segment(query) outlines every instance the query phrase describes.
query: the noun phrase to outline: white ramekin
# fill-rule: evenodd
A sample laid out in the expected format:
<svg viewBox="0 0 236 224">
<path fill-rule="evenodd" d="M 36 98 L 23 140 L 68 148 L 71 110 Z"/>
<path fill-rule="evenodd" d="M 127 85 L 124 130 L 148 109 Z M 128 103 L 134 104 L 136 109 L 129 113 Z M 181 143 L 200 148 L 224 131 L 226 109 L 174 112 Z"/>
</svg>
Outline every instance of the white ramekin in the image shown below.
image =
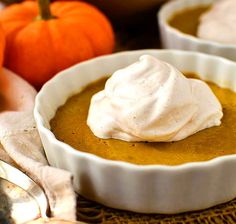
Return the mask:
<svg viewBox="0 0 236 224">
<path fill-rule="evenodd" d="M 184 33 L 176 29 L 169 25 L 169 19 L 178 12 L 182 11 L 182 10 L 198 6 L 209 5 L 217 0 L 175 0 L 164 4 L 158 13 L 158 20 L 161 37 L 161 41 L 164 48 L 171 49 L 177 49 L 195 51 L 202 52 L 206 53 L 220 56 L 236 61 L 236 45 L 219 43 L 217 42 L 201 39 L 197 37 L 190 35 Z"/>
<path fill-rule="evenodd" d="M 142 50 L 119 53 L 100 57 L 81 63 L 61 72 L 43 86 L 36 98 L 34 113 L 37 125 L 45 150 L 49 163 L 53 166 L 68 170 L 74 175 L 74 185 L 77 192 L 86 197 L 111 207 L 145 213 L 177 213 L 186 211 L 204 209 L 220 203 L 228 201 L 236 197 L 236 155 L 224 156 L 205 162 L 198 162 L 185 164 L 176 166 L 154 165 L 136 165 L 124 162 L 107 160 L 92 154 L 81 152 L 62 142 L 56 139 L 54 135 L 50 130 L 50 122 L 59 106 L 63 105 L 69 97 L 79 92 L 87 85 L 91 82 L 112 73 L 118 69 L 128 65 L 137 60 L 142 54 L 149 54 L 171 63 L 182 71 L 194 72 L 200 75 L 202 79 L 212 81 L 222 87 L 226 87 L 236 91 L 236 63 L 216 56 L 212 56 L 194 52 L 188 52 L 173 50 Z"/>
</svg>

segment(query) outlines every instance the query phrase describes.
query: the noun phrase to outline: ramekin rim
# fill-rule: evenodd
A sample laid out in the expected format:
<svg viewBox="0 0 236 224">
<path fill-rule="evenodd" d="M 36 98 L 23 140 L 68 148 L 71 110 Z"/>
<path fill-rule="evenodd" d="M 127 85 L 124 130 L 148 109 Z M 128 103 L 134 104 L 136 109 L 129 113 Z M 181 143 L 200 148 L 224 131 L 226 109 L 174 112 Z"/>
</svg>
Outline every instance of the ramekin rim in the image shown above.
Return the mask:
<svg viewBox="0 0 236 224">
<path fill-rule="evenodd" d="M 195 169 L 201 169 L 205 167 L 209 167 L 223 165 L 223 163 L 236 159 L 236 154 L 226 155 L 217 157 L 207 161 L 191 162 L 175 165 L 165 165 L 159 164 L 143 165 L 135 164 L 123 161 L 113 160 L 106 159 L 91 153 L 85 152 L 80 151 L 75 149 L 71 146 L 58 140 L 50 129 L 44 126 L 43 121 L 42 123 L 43 118 L 39 112 L 38 108 L 40 108 L 40 98 L 44 96 L 44 89 L 53 82 L 56 82 L 67 70 L 72 69 L 83 64 L 88 64 L 92 61 L 101 59 L 107 57 L 114 57 L 118 55 L 127 54 L 136 54 L 144 52 L 144 54 L 155 52 L 160 52 L 180 54 L 184 54 L 195 55 L 201 57 L 210 57 L 219 60 L 223 63 L 232 65 L 236 67 L 236 63 L 228 59 L 222 57 L 198 52 L 170 49 L 143 49 L 141 50 L 129 51 L 125 51 L 107 55 L 100 56 L 80 63 L 73 66 L 60 72 L 45 84 L 41 89 L 37 95 L 35 100 L 34 115 L 37 127 L 39 132 L 43 132 L 51 142 L 53 144 L 63 148 L 66 152 L 74 155 L 75 156 L 81 156 L 94 162 L 99 163 L 106 165 L 126 168 L 127 169 L 132 169 L 136 171 L 185 171 Z"/>
</svg>

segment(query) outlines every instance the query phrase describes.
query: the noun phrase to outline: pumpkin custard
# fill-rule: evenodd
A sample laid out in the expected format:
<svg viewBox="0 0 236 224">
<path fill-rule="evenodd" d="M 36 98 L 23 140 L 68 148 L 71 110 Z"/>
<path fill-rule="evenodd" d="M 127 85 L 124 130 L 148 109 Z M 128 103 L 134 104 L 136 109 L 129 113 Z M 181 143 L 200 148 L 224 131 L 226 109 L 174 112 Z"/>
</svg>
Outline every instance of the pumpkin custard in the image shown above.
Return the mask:
<svg viewBox="0 0 236 224">
<path fill-rule="evenodd" d="M 236 94 L 230 90 L 221 88 L 212 83 L 207 83 L 222 105 L 224 115 L 221 121 L 221 125 L 207 128 L 181 140 L 172 142 L 131 142 L 115 139 L 103 139 L 95 136 L 87 124 L 88 113 L 92 96 L 103 89 L 107 79 L 101 79 L 85 87 L 83 91 L 69 98 L 65 104 L 58 109 L 54 117 L 50 122 L 51 128 L 57 139 L 70 145 L 80 151 L 91 153 L 106 159 L 123 161 L 135 164 L 146 165 L 154 164 L 171 165 L 176 165 L 191 162 L 206 161 L 220 156 L 234 154 L 236 153 Z M 184 73 L 188 77 L 196 77 L 197 74 Z"/>
<path fill-rule="evenodd" d="M 181 10 L 170 17 L 169 21 L 169 25 L 182 32 L 199 38 L 225 44 L 231 44 L 236 45 L 236 34 L 235 29 L 236 13 L 235 15 L 236 1 L 234 0 L 223 0 L 221 1 L 216 1 L 209 6 L 199 4 L 199 6 L 191 7 Z"/>
<path fill-rule="evenodd" d="M 209 10 L 210 6 L 197 6 L 199 7 L 194 7 L 182 10 L 181 10 L 170 17 L 169 22 L 170 26 L 171 26 L 180 31 L 186 34 L 192 35 L 193 36 L 197 36 L 197 31 L 198 29 L 200 16 L 208 10 Z"/>
</svg>

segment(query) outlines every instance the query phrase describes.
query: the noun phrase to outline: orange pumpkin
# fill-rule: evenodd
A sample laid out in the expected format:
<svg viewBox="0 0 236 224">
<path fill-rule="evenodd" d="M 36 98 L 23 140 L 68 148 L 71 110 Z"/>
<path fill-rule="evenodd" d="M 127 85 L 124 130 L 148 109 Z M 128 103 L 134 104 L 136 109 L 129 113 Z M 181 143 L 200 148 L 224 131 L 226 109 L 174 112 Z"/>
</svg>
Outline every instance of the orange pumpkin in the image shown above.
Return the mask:
<svg viewBox="0 0 236 224">
<path fill-rule="evenodd" d="M 2 26 L 0 23 L 0 68 L 2 66 L 3 62 L 4 53 L 5 43 L 5 38 Z"/>
<path fill-rule="evenodd" d="M 105 54 L 111 53 L 114 46 L 114 36 L 112 28 L 106 17 L 96 8 L 86 3 L 78 1 L 63 1 L 55 2 L 50 5 L 50 9 L 46 7 L 41 7 L 39 11 L 37 2 L 29 1 L 12 5 L 3 10 L 0 14 L 0 21 L 2 21 L 6 36 L 5 66 L 18 74 L 27 80 L 35 86 L 39 87 L 45 82 L 58 72 L 74 64 L 93 57 Z M 39 0 L 39 2 L 44 3 L 48 0 Z M 36 16 L 41 15 L 41 17 Z"/>
</svg>

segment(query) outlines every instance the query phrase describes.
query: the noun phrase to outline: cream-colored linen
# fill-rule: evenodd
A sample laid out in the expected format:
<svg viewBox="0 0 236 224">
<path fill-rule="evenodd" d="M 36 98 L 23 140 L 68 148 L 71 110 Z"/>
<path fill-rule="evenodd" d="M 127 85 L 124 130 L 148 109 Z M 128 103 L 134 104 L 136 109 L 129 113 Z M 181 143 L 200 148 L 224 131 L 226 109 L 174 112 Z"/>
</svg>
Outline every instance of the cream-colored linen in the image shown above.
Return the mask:
<svg viewBox="0 0 236 224">
<path fill-rule="evenodd" d="M 48 166 L 48 165 L 33 117 L 33 113 L 34 99 L 36 95 L 36 91 L 26 82 L 8 70 L 2 69 L 0 73 L 0 124 L 0 139 L 1 143 L 0 148 L 0 159 L 1 159 L 9 163 L 15 163 L 15 165 L 30 176 L 33 180 L 43 187 L 48 198 L 51 210 L 52 216 L 58 218 L 70 220 L 76 220 L 76 196 L 73 190 L 72 183 L 72 177 L 69 172 Z"/>
</svg>

